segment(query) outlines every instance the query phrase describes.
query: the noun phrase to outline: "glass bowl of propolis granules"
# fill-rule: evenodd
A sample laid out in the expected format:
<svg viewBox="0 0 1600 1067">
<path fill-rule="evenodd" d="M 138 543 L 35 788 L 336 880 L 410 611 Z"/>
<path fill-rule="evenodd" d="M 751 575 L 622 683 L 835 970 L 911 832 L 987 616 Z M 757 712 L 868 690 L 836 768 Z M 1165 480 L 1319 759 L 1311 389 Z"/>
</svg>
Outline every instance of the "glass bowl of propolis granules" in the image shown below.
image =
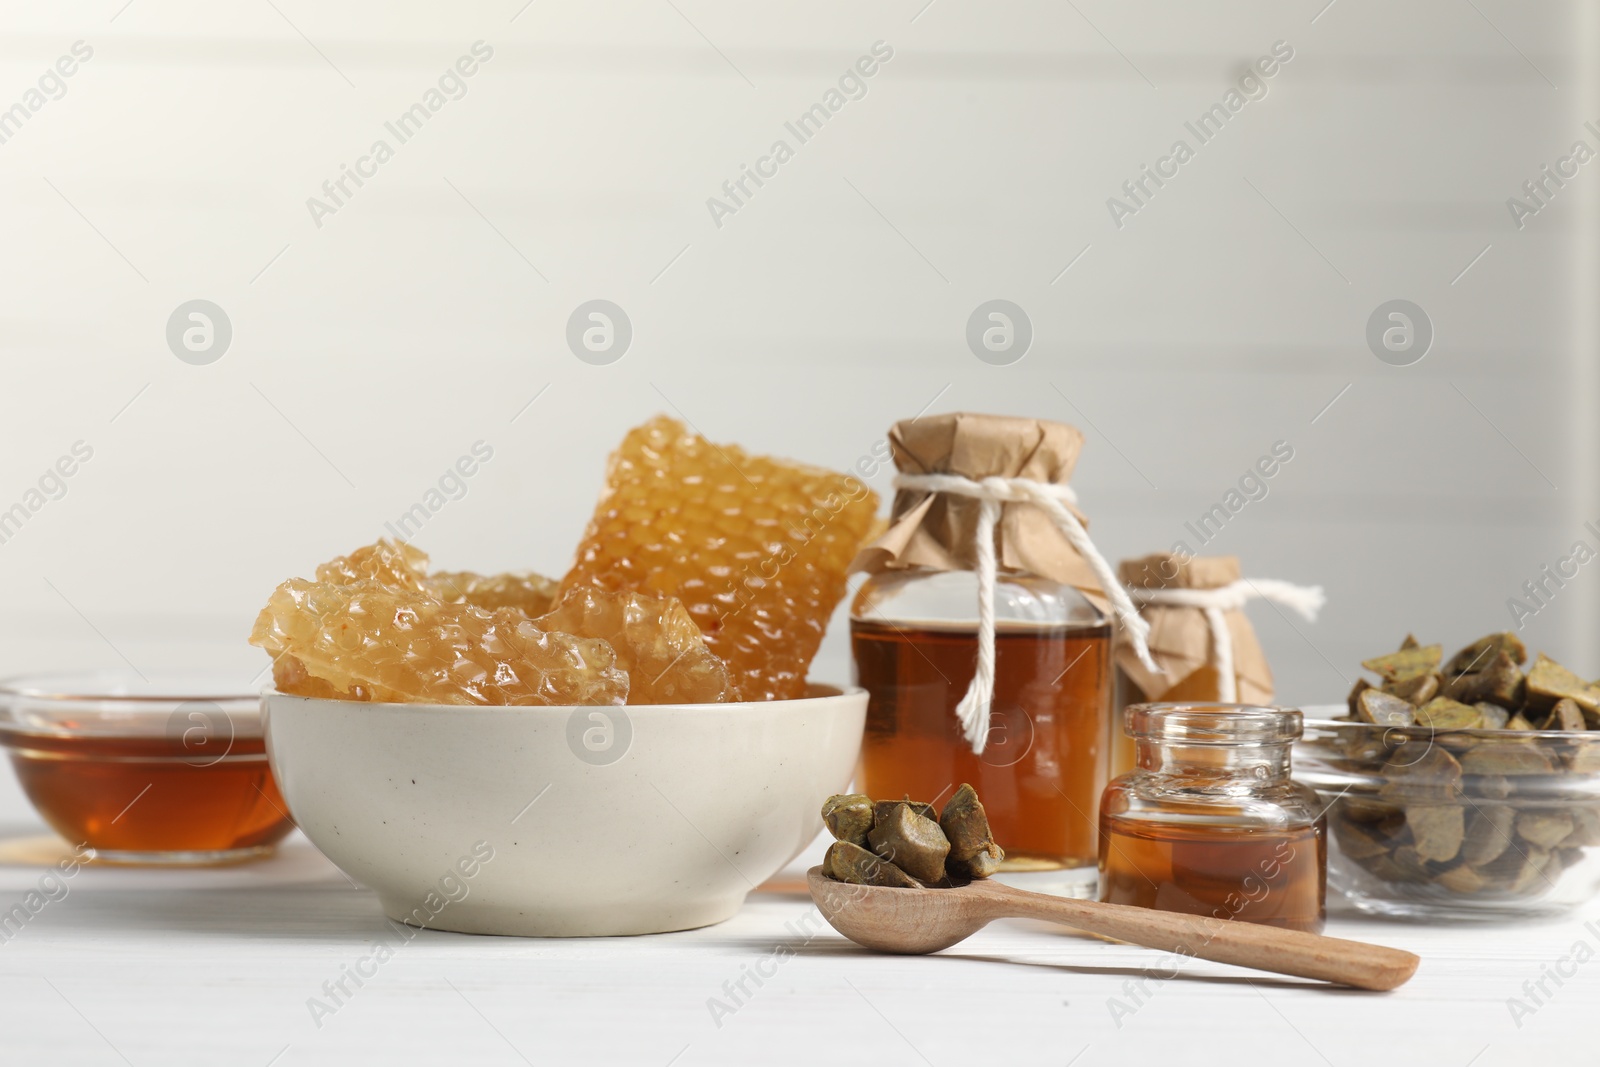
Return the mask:
<svg viewBox="0 0 1600 1067">
<path fill-rule="evenodd" d="M 532 936 L 586 936 L 676 931 L 727 919 L 751 890 L 796 856 L 822 828 L 814 800 L 842 788 L 855 768 L 865 719 L 865 691 L 810 684 L 808 669 L 846 587 L 848 566 L 875 527 L 876 496 L 855 477 L 711 443 L 674 420 L 659 417 L 629 432 L 608 463 L 599 504 L 563 576 L 432 570 L 427 556 L 411 544 L 380 541 L 324 563 L 272 590 L 249 638 L 272 658 L 274 687 L 263 695 L 266 737 L 274 771 L 300 828 L 334 863 L 375 891 L 390 918 L 437 929 Z"/>
<path fill-rule="evenodd" d="M 1600 892 L 1600 689 L 1540 654 L 1529 666 L 1527 651 L 1513 633 L 1490 634 L 1444 661 L 1440 645 L 1421 646 L 1409 637 L 1400 651 L 1363 662 L 1378 682 L 1358 681 L 1346 707 L 1306 708 L 1304 737 L 1294 751 L 1294 776 L 1316 789 L 1326 805 L 1331 833 L 1328 883 L 1363 913 L 1408 918 L 1511 920 L 1565 913 Z"/>
</svg>

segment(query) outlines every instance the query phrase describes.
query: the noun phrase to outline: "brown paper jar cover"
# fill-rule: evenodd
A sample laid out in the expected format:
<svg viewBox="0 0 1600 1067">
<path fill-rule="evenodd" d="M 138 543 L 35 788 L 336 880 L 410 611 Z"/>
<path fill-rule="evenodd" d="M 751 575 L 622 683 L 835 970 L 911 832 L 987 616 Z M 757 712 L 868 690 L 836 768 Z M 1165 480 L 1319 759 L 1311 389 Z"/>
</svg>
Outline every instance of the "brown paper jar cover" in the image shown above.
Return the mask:
<svg viewBox="0 0 1600 1067">
<path fill-rule="evenodd" d="M 1194 689 L 1206 688 L 1211 699 L 1216 699 L 1215 665 L 1212 658 L 1213 642 L 1205 613 L 1200 608 L 1144 604 L 1140 613 L 1150 625 L 1149 647 L 1154 660 L 1166 671 L 1165 677 L 1153 675 L 1139 662 L 1131 647 L 1119 641 L 1114 662 L 1139 691 L 1143 700 L 1158 701 L 1175 692 L 1185 699 L 1201 699 Z M 1228 586 L 1242 577 L 1237 557 L 1184 557 L 1165 552 L 1121 562 L 1118 576 L 1131 589 L 1213 589 Z M 1241 610 L 1223 612 L 1233 644 L 1238 703 L 1270 705 L 1274 694 L 1272 674 L 1250 621 Z M 1209 688 L 1200 684 L 1206 676 L 1195 674 L 1205 668 L 1212 676 Z"/>
<path fill-rule="evenodd" d="M 991 476 L 1023 478 L 1056 485 L 1068 484 L 1084 441 L 1082 433 L 1071 425 L 1030 418 L 968 413 L 949 413 L 904 420 L 891 426 L 888 437 L 897 470 L 907 474 L 953 474 L 976 480 Z M 935 570 L 975 570 L 975 539 L 980 503 L 972 498 L 905 488 L 896 493 L 887 530 L 857 555 L 850 570 L 871 572 L 916 567 Z M 1077 588 L 1104 613 L 1108 604 L 1095 573 L 1042 509 L 1031 503 L 1004 503 L 996 533 L 998 562 L 1003 570 L 1035 574 Z M 1081 511 L 1068 504 L 1074 515 L 1088 528 Z"/>
</svg>

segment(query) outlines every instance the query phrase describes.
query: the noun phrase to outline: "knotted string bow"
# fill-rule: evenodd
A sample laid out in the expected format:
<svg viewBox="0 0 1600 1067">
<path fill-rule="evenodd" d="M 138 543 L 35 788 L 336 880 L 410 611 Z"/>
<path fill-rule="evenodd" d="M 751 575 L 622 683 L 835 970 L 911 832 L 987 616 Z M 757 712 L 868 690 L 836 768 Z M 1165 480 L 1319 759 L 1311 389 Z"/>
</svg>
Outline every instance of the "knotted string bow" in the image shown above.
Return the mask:
<svg viewBox="0 0 1600 1067">
<path fill-rule="evenodd" d="M 994 592 L 998 568 L 994 535 L 1005 503 L 1033 504 L 1046 513 L 1092 570 L 1142 664 L 1156 675 L 1163 673 L 1151 657 L 1148 646 L 1149 627 L 1070 506 L 1078 502 L 1071 487 L 1029 479 L 992 476 L 976 480 L 953 474 L 898 474 L 894 481 L 895 488 L 963 496 L 979 501 L 975 548 L 978 591 L 978 656 L 974 678 L 956 709 L 966 739 L 980 756 L 986 744 L 994 686 L 995 662 Z"/>
</svg>

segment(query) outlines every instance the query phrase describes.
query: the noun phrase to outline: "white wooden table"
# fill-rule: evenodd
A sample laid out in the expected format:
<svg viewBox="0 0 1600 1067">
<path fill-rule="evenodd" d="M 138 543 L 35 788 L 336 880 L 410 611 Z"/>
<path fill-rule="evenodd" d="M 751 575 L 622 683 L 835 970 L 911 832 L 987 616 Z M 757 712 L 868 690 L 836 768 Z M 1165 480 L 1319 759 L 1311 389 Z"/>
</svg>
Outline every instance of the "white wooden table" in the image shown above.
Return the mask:
<svg viewBox="0 0 1600 1067">
<path fill-rule="evenodd" d="M 648 937 L 578 940 L 493 938 L 424 931 L 377 963 L 375 947 L 399 942 L 370 892 L 354 886 L 296 834 L 273 860 L 233 869 L 202 871 L 83 869 L 0 945 L 0 1062 L 7 1064 L 157 1065 L 446 1064 L 807 1064 L 1159 1064 L 1475 1065 L 1597 1062 L 1594 1007 L 1600 988 L 1600 906 L 1564 920 L 1511 926 L 1413 926 L 1335 916 L 1328 932 L 1405 947 L 1424 956 L 1420 973 L 1407 987 L 1388 995 L 1332 990 L 1196 961 L 1169 981 L 1149 977 L 1157 955 L 1029 922 L 999 923 L 938 957 L 882 957 L 859 950 L 821 923 L 799 881 L 810 854 L 757 892 L 734 919 L 709 929 Z M 1518 1026 L 1506 1002 L 1564 957 L 1569 976 Z M 25 900 L 42 869 L 15 862 L 0 867 L 0 909 Z M 38 826 L 0 826 L 13 842 Z M 342 978 L 350 996 L 328 993 Z"/>
</svg>

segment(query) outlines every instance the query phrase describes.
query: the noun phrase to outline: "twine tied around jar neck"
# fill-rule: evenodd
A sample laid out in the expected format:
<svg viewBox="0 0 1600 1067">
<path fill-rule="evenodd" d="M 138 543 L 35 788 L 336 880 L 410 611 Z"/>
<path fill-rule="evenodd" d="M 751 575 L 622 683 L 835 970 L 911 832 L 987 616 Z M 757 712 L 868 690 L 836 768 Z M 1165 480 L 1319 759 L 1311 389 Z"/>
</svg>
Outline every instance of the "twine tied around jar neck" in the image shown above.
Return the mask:
<svg viewBox="0 0 1600 1067">
<path fill-rule="evenodd" d="M 1206 589 L 1174 588 L 1131 588 L 1131 595 L 1146 605 L 1193 608 L 1203 611 L 1212 643 L 1212 656 L 1219 679 L 1217 692 L 1221 703 L 1237 703 L 1237 694 L 1233 639 L 1225 617 L 1225 612 L 1238 611 L 1250 600 L 1263 599 L 1289 608 L 1312 623 L 1326 600 L 1321 586 L 1307 587 L 1281 580 L 1244 578 L 1223 586 Z M 1142 654 L 1141 662 L 1149 666 Z"/>
<path fill-rule="evenodd" d="M 974 678 L 955 711 L 975 755 L 981 755 L 986 745 L 995 679 L 995 636 L 994 593 L 998 567 L 994 537 L 1004 503 L 1034 504 L 1046 514 L 1092 570 L 1142 665 L 1157 675 L 1164 673 L 1150 655 L 1148 644 L 1149 626 L 1069 505 L 1078 503 L 1071 487 L 1029 479 L 992 476 L 976 480 L 953 474 L 901 474 L 894 479 L 895 488 L 970 497 L 980 503 L 975 539 L 978 598 L 978 653 Z"/>
</svg>

